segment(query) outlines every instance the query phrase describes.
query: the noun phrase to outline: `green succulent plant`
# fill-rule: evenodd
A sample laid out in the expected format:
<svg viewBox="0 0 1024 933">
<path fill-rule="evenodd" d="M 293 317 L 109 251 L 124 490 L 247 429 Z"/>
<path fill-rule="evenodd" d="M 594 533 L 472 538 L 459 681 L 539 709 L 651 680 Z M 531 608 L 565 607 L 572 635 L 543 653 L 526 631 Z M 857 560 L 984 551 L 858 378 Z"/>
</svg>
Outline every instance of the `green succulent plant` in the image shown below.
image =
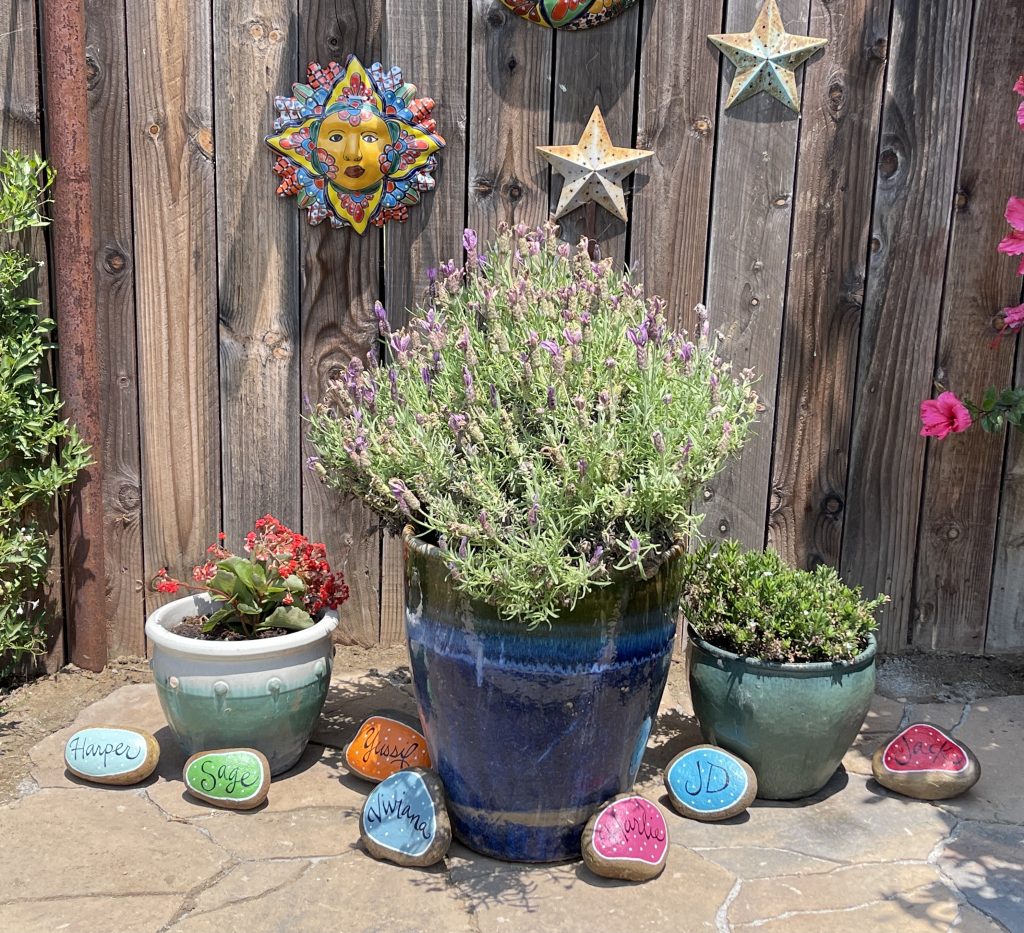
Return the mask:
<svg viewBox="0 0 1024 933">
<path fill-rule="evenodd" d="M 884 594 L 865 601 L 859 588 L 845 585 L 834 568 L 821 564 L 812 571 L 790 568 L 775 551 L 742 550 L 735 541 L 723 541 L 717 548 L 709 542 L 688 556 L 682 601 L 683 611 L 689 623 L 704 641 L 738 655 L 774 662 L 850 661 L 866 648 L 869 634 L 876 628 L 875 614 L 889 599 Z"/>
</svg>

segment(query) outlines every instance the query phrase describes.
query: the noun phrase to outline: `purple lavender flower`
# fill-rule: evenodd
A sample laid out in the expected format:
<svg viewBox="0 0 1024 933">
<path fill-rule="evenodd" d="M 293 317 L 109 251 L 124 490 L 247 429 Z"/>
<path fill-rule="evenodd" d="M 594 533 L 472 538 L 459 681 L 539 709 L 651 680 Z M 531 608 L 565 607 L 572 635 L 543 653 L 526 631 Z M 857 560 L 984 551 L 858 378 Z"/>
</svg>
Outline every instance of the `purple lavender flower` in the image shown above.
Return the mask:
<svg viewBox="0 0 1024 933">
<path fill-rule="evenodd" d="M 663 434 L 659 429 L 652 433 L 652 442 L 655 449 L 659 454 L 664 454 L 666 448 Z"/>
<path fill-rule="evenodd" d="M 554 385 L 549 385 L 547 391 L 547 405 L 548 409 L 552 410 L 556 408 L 556 391 Z"/>
<path fill-rule="evenodd" d="M 374 312 L 378 322 L 378 327 L 380 332 L 383 336 L 387 336 L 390 332 L 387 312 L 381 301 L 375 301 L 374 308 Z"/>
<path fill-rule="evenodd" d="M 438 274 L 438 270 L 433 267 L 429 267 L 426 272 L 427 279 L 430 285 L 435 285 L 437 278 Z"/>
<path fill-rule="evenodd" d="M 400 510 L 410 518 L 413 511 L 410 504 L 410 493 L 405 483 L 401 480 L 393 479 L 388 482 L 389 488 L 397 503 Z"/>
<path fill-rule="evenodd" d="M 534 496 L 533 503 L 528 511 L 528 523 L 531 528 L 535 528 L 538 525 L 540 508 L 538 499 Z"/>
<path fill-rule="evenodd" d="M 617 361 L 613 358 L 609 357 L 604 361 L 604 365 L 606 369 L 613 370 L 617 368 Z"/>
<path fill-rule="evenodd" d="M 459 436 L 465 430 L 468 424 L 468 418 L 465 414 L 457 413 L 453 413 L 448 420 L 448 425 L 454 435 Z"/>
<path fill-rule="evenodd" d="M 490 523 L 488 514 L 486 510 L 481 510 L 479 514 L 479 522 L 485 534 L 494 536 L 494 529 L 491 523 Z"/>
<path fill-rule="evenodd" d="M 468 252 L 470 252 L 476 249 L 478 243 L 478 239 L 475 231 L 469 228 L 464 229 L 463 242 L 464 249 Z"/>
<path fill-rule="evenodd" d="M 688 341 L 682 345 L 678 351 L 679 360 L 684 363 L 688 363 L 691 359 L 694 351 L 694 345 Z"/>
<path fill-rule="evenodd" d="M 468 539 L 465 535 L 460 538 L 459 546 L 457 550 L 459 558 L 464 559 L 467 557 L 468 551 Z"/>
<path fill-rule="evenodd" d="M 421 368 L 421 376 L 424 384 L 427 388 L 429 393 L 432 388 L 433 377 L 429 367 L 425 366 Z"/>
<path fill-rule="evenodd" d="M 466 392 L 467 401 L 471 403 L 475 400 L 475 394 L 473 377 L 467 366 L 463 366 L 463 380 Z"/>
<path fill-rule="evenodd" d="M 565 339 L 569 345 L 575 347 L 580 345 L 582 341 L 582 332 L 578 329 L 566 327 L 562 332 Z"/>
<path fill-rule="evenodd" d="M 635 536 L 630 539 L 628 544 L 629 550 L 629 557 L 630 561 L 635 562 L 639 561 L 640 547 L 640 540 Z"/>
<path fill-rule="evenodd" d="M 320 457 L 316 456 L 307 456 L 305 463 L 306 469 L 312 472 L 317 472 L 317 467 L 320 462 Z"/>
<path fill-rule="evenodd" d="M 627 335 L 632 343 L 638 348 L 642 348 L 646 346 L 649 338 L 649 334 L 646 322 L 637 328 L 627 327 Z"/>
<path fill-rule="evenodd" d="M 392 350 L 401 357 L 408 352 L 411 346 L 411 336 L 408 334 L 391 334 L 389 342 Z"/>
<path fill-rule="evenodd" d="M 492 383 L 489 388 L 489 396 L 491 404 L 494 408 L 498 408 L 500 404 L 498 392 L 496 385 Z"/>
<path fill-rule="evenodd" d="M 535 348 L 539 345 L 540 340 L 539 336 L 536 331 L 531 329 L 527 335 L 527 343 L 531 348 Z"/>
<path fill-rule="evenodd" d="M 539 343 L 540 347 L 548 351 L 553 358 L 561 355 L 561 349 L 556 340 L 548 338 Z"/>
<path fill-rule="evenodd" d="M 521 238 L 525 237 L 528 231 L 528 227 L 520 222 L 515 224 L 513 228 L 513 232 L 517 238 Z"/>
<path fill-rule="evenodd" d="M 588 470 L 588 464 L 586 460 L 581 458 L 577 463 L 577 467 L 579 474 L 581 478 L 585 476 Z"/>
<path fill-rule="evenodd" d="M 460 350 L 464 352 L 469 348 L 470 340 L 470 334 L 468 326 L 464 325 L 460 336 L 456 343 L 456 347 Z"/>
<path fill-rule="evenodd" d="M 448 278 L 456 274 L 456 264 L 454 260 L 447 260 L 441 264 L 440 269 L 441 274 Z"/>
<path fill-rule="evenodd" d="M 571 249 L 570 245 L 566 243 L 563 243 L 558 246 L 557 251 L 560 258 L 564 259 L 568 259 L 571 255 Z"/>
<path fill-rule="evenodd" d="M 610 403 L 610 395 L 609 390 L 603 389 L 598 392 L 598 403 L 601 408 L 607 408 Z"/>
<path fill-rule="evenodd" d="M 588 565 L 592 568 L 596 567 L 599 563 L 604 552 L 604 549 L 602 545 L 598 545 L 595 549 L 589 560 Z"/>
</svg>

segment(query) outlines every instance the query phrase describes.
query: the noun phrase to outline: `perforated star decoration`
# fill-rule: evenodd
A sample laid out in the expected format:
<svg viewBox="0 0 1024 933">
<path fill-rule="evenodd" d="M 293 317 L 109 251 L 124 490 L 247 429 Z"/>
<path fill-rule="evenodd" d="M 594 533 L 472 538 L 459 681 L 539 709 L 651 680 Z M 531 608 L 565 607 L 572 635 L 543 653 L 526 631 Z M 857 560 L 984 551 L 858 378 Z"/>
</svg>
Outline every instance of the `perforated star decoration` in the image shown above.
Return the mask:
<svg viewBox="0 0 1024 933">
<path fill-rule="evenodd" d="M 795 69 L 801 65 L 816 51 L 826 45 L 828 40 L 814 37 L 788 34 L 785 30 L 776 0 L 767 0 L 749 33 L 709 35 L 710 41 L 734 63 L 736 70 L 725 106 L 729 108 L 763 90 L 796 112 L 800 112 L 800 98 L 795 79 Z"/>
<path fill-rule="evenodd" d="M 596 202 L 624 222 L 629 221 L 621 182 L 635 170 L 638 164 L 653 155 L 651 151 L 617 147 L 612 144 L 600 108 L 596 106 L 578 144 L 562 146 L 537 147 L 554 171 L 563 176 L 564 181 L 555 217 L 557 219 L 591 201 Z"/>
</svg>

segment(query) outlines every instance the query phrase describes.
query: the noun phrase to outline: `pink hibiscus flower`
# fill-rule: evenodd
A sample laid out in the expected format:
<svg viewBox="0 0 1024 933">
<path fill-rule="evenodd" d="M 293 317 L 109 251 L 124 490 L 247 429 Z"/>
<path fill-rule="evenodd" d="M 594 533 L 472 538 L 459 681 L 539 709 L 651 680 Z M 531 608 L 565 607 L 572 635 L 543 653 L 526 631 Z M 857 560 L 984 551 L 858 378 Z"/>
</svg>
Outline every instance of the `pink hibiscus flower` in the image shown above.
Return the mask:
<svg viewBox="0 0 1024 933">
<path fill-rule="evenodd" d="M 1005 218 L 1013 229 L 998 245 L 998 250 L 1003 253 L 1011 255 L 1024 255 L 1024 199 L 1016 197 L 1010 197 L 1005 212 Z M 1024 275 L 1024 260 L 1022 260 L 1018 269 L 1018 274 Z"/>
<path fill-rule="evenodd" d="M 972 420 L 968 409 L 954 393 L 947 391 L 940 394 L 937 399 L 921 401 L 920 416 L 922 424 L 920 435 L 926 437 L 935 437 L 942 440 L 951 433 L 962 433 L 971 426 Z"/>
<path fill-rule="evenodd" d="M 1024 74 L 1018 78 L 1018 79 L 1014 86 L 1014 91 L 1024 97 Z M 1021 128 L 1024 129 L 1024 101 L 1019 106 L 1017 114 L 1018 122 Z"/>
</svg>

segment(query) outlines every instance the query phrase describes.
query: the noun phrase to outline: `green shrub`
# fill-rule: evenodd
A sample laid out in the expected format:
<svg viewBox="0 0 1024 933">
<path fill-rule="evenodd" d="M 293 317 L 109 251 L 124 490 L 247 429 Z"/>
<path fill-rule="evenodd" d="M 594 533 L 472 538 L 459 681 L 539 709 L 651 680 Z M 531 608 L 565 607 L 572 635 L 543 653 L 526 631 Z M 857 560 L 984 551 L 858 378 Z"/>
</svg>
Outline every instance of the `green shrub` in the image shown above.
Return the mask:
<svg viewBox="0 0 1024 933">
<path fill-rule="evenodd" d="M 774 551 L 742 551 L 736 542 L 726 541 L 716 550 L 708 543 L 689 557 L 683 593 L 683 609 L 687 619 L 699 636 L 710 644 L 739 655 L 776 662 L 840 661 L 853 659 L 867 646 L 868 636 L 876 627 L 875 613 L 889 598 L 883 594 L 870 601 L 862 600 L 860 589 L 846 586 L 833 568 L 821 564 L 812 572 L 789 568 Z"/>
<path fill-rule="evenodd" d="M 751 373 L 734 374 L 720 358 L 702 308 L 697 335 L 669 331 L 665 303 L 613 268 L 611 260 L 591 261 L 585 241 L 575 248 L 558 241 L 556 226 L 538 230 L 503 228 L 484 256 L 472 231 L 465 231 L 466 264 L 446 263 L 432 284 L 429 305 L 414 312 L 409 327 L 392 334 L 383 309 L 378 307 L 381 334 L 391 350 L 388 364 L 355 359 L 312 416 L 311 438 L 321 457 L 315 465 L 328 484 L 362 498 L 395 530 L 409 522 L 444 550 L 454 584 L 465 593 L 531 625 L 550 620 L 594 587 L 606 585 L 615 571 L 646 575 L 675 542 L 695 534 L 700 519 L 690 507 L 702 487 L 742 445 L 757 409 Z"/>
<path fill-rule="evenodd" d="M 54 322 L 38 318 L 38 300 L 25 296 L 38 264 L 19 247 L 26 231 L 48 224 L 41 211 L 54 175 L 42 159 L 12 151 L 0 154 L 0 234 L 5 248 L 0 253 L 0 656 L 9 652 L 16 658 L 26 653 L 37 653 L 44 649 L 45 609 L 39 602 L 39 591 L 49 565 L 48 538 L 35 516 L 47 512 L 54 496 L 70 484 L 89 460 L 88 452 L 74 428 L 60 418 L 61 402 L 55 389 L 40 381 L 40 368 L 52 344 L 49 336 Z"/>
</svg>

